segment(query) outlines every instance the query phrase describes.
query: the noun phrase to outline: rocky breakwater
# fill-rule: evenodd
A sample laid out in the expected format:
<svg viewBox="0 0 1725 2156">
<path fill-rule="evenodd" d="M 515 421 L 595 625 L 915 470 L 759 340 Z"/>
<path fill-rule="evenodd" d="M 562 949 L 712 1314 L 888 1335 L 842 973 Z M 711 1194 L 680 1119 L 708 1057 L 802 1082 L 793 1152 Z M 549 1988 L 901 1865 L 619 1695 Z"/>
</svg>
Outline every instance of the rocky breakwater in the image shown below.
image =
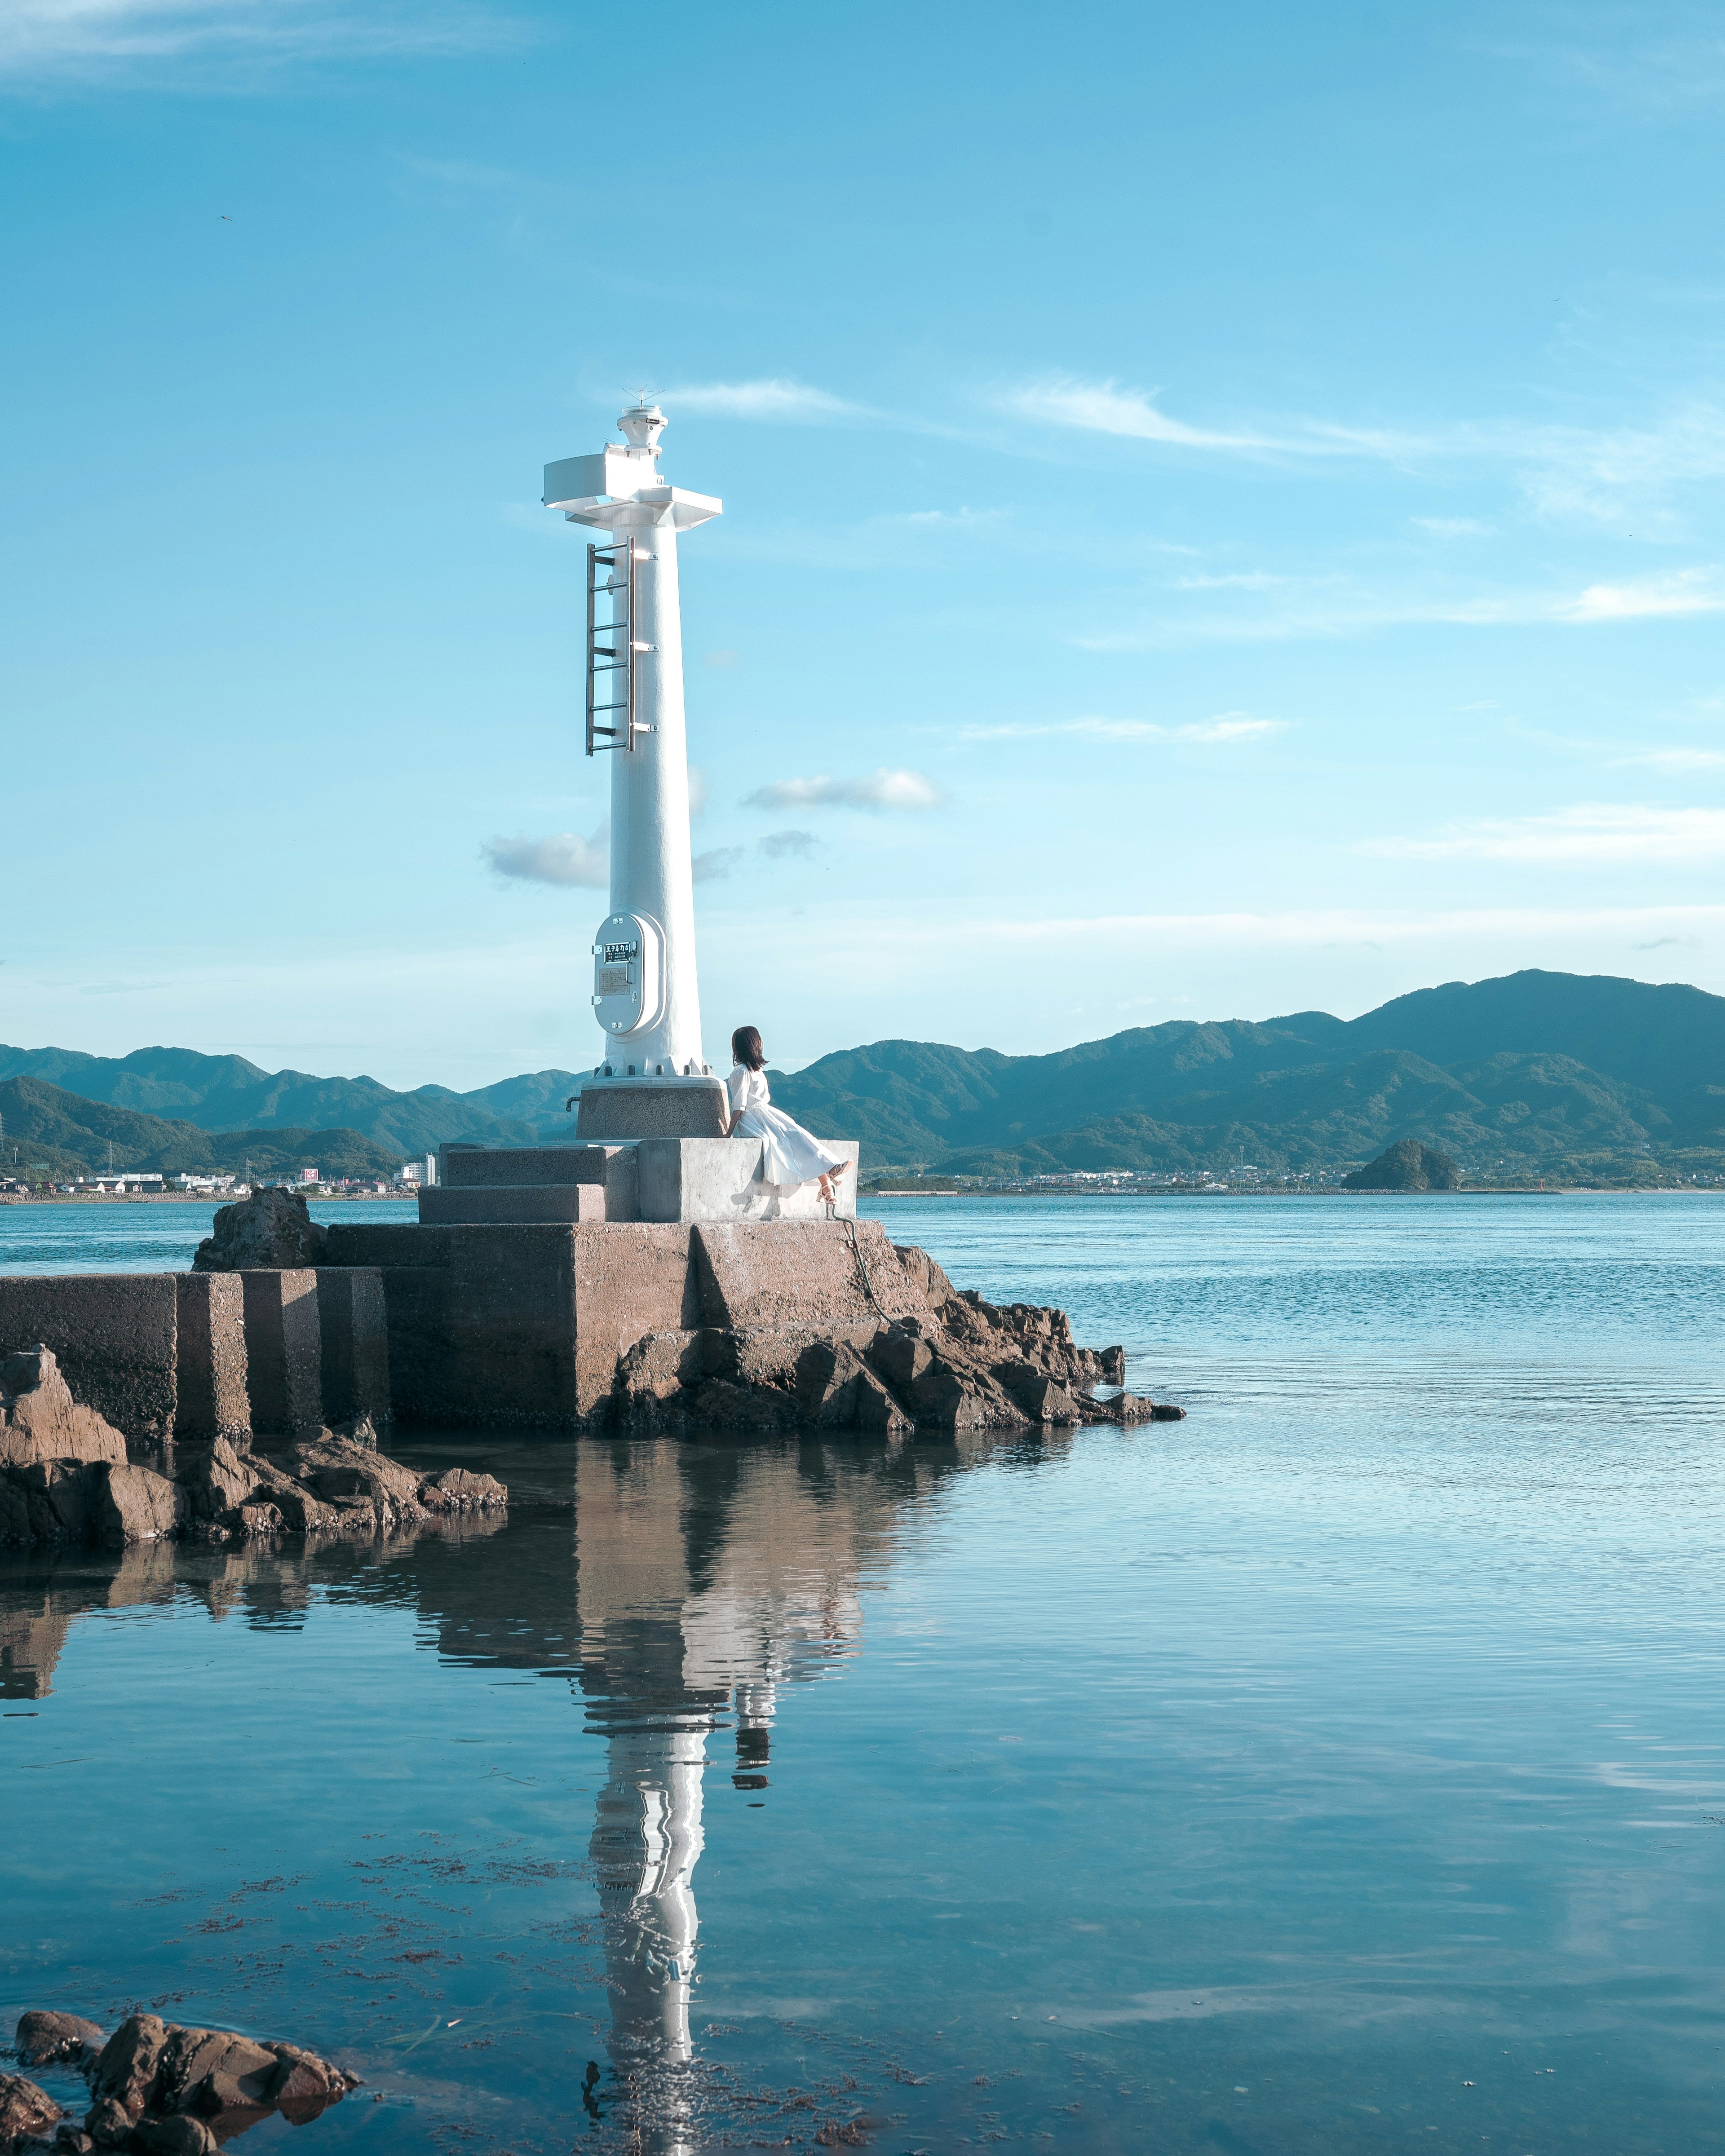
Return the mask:
<svg viewBox="0 0 1725 2156">
<path fill-rule="evenodd" d="M 175 1445 L 169 1475 L 128 1462 L 124 1436 L 72 1394 L 51 1351 L 40 1344 L 0 1358 L 0 1542 L 85 1542 L 115 1547 L 178 1536 L 223 1543 L 296 1532 L 376 1535 L 410 1530 L 450 1515 L 501 1511 L 507 1504 L 507 1488 L 495 1478 L 457 1467 L 429 1478 L 379 1452 L 370 1422 L 302 1430 L 276 1450 L 254 1450 L 249 1433 Z"/>
<path fill-rule="evenodd" d="M 1038 1426 L 1182 1419 L 1185 1410 L 1123 1391 L 1124 1348 L 1087 1349 L 1073 1342 L 1069 1319 L 1060 1310 L 1024 1304 L 993 1306 L 973 1291 L 957 1291 L 937 1262 L 918 1247 L 888 1245 L 898 1277 L 875 1282 L 857 1251 L 862 1289 L 873 1314 L 830 1330 L 770 1323 L 651 1332 L 620 1358 L 609 1411 L 612 1427 L 632 1435 L 694 1434 L 702 1429 L 780 1433 L 810 1427 L 898 1438 Z"/>
<path fill-rule="evenodd" d="M 138 2151 L 144 2156 L 210 2156 L 233 2137 L 278 2112 L 292 2126 L 306 2124 L 359 2085 L 357 2076 L 289 2042 L 257 2042 L 237 2033 L 167 2024 L 151 2014 L 133 2014 L 109 2036 L 98 2025 L 67 2013 L 38 2011 L 22 2016 L 13 2041 L 21 2065 L 70 2067 L 85 2076 L 92 2101 L 80 2123 L 45 2091 L 21 2075 L 0 2075 L 0 2156 L 42 2149 L 80 2156 L 99 2150 Z"/>
</svg>

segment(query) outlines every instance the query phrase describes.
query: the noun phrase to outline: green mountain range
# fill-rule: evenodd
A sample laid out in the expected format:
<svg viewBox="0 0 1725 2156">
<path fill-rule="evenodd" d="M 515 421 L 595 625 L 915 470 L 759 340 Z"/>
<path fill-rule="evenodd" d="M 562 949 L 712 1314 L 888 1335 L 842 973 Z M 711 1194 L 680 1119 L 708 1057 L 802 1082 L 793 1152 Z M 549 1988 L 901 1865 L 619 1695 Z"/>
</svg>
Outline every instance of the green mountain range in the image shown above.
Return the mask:
<svg viewBox="0 0 1725 2156">
<path fill-rule="evenodd" d="M 1243 1159 L 1268 1175 L 1296 1174 L 1368 1158 L 1404 1136 L 1436 1144 L 1476 1173 L 1584 1168 L 1651 1158 L 1673 1166 L 1725 1164 L 1725 999 L 1690 987 L 1531 971 L 1473 984 L 1455 983 L 1399 998 L 1351 1022 L 1311 1011 L 1264 1021 L 1168 1022 L 1040 1057 L 892 1040 L 827 1057 L 799 1073 L 773 1078 L 774 1100 L 819 1134 L 860 1137 L 870 1165 L 988 1177 L 1117 1168 L 1173 1173 L 1226 1169 Z"/>
<path fill-rule="evenodd" d="M 0 1081 L 0 1179 L 64 1179 L 115 1170 L 240 1173 L 249 1166 L 256 1176 L 293 1176 L 300 1167 L 316 1166 L 324 1179 L 387 1175 L 398 1165 L 402 1155 L 350 1129 L 270 1129 L 213 1134 L 185 1120 L 167 1119 L 84 1099 L 67 1090 L 29 1077 Z"/>
<path fill-rule="evenodd" d="M 1689 987 L 1527 970 L 1477 983 L 1453 983 L 1399 998 L 1350 1022 L 1314 1011 L 1260 1021 L 1169 1022 L 1036 1057 L 892 1040 L 830 1055 L 797 1074 L 773 1074 L 773 1100 L 821 1135 L 860 1137 L 866 1168 L 1007 1177 L 1112 1168 L 1170 1173 L 1221 1171 L 1245 1160 L 1271 1177 L 1364 1161 L 1404 1137 L 1437 1146 L 1475 1173 L 1601 1173 L 1655 1163 L 1677 1172 L 1725 1167 L 1725 998 Z M 237 1147 L 264 1171 L 316 1163 L 326 1175 L 363 1172 L 452 1138 L 515 1145 L 573 1136 L 563 1104 L 580 1081 L 561 1069 L 523 1075 L 463 1095 L 434 1085 L 398 1093 L 372 1081 L 265 1072 L 244 1060 L 160 1047 L 110 1060 L 59 1050 L 0 1049 L 0 1106 L 8 1138 L 63 1147 L 86 1166 L 105 1164 L 110 1137 L 120 1166 L 205 1165 L 167 1154 L 220 1136 L 208 1158 L 233 1167 Z M 108 1127 L 93 1112 L 95 1103 L 132 1122 Z"/>
<path fill-rule="evenodd" d="M 431 1151 L 445 1138 L 496 1144 L 526 1144 L 544 1136 L 567 1137 L 572 1126 L 563 1104 L 578 1087 L 578 1077 L 561 1069 L 524 1075 L 464 1094 L 434 1084 L 400 1093 L 368 1077 L 326 1078 L 291 1070 L 270 1073 L 238 1055 L 213 1056 L 183 1049 L 152 1046 L 116 1060 L 56 1048 L 30 1050 L 0 1046 L 0 1081 L 27 1077 L 109 1106 L 185 1122 L 209 1132 L 347 1129 L 402 1157 Z"/>
</svg>

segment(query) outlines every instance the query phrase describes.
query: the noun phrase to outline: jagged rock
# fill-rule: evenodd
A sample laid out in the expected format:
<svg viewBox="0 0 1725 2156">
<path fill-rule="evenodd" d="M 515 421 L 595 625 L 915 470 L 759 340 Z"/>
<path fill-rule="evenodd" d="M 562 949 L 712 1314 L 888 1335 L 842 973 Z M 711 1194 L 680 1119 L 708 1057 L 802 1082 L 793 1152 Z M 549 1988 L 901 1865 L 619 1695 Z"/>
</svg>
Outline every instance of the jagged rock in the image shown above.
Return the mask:
<svg viewBox="0 0 1725 2156">
<path fill-rule="evenodd" d="M 91 2136 L 69 2119 L 62 2119 L 51 2146 L 55 2156 L 93 2156 L 97 2145 Z"/>
<path fill-rule="evenodd" d="M 933 1310 L 940 1310 L 956 1293 L 949 1277 L 934 1260 L 917 1245 L 891 1245 L 907 1277 Z"/>
<path fill-rule="evenodd" d="M 1076 1423 L 1082 1417 L 1072 1394 L 1060 1379 L 1026 1359 L 997 1364 L 993 1373 L 1020 1409 L 1032 1421 L 1055 1424 Z"/>
<path fill-rule="evenodd" d="M 419 1500 L 431 1510 L 458 1512 L 501 1510 L 507 1507 L 507 1486 L 495 1476 L 461 1468 L 448 1469 L 420 1486 Z"/>
<path fill-rule="evenodd" d="M 259 1269 L 296 1269 L 318 1266 L 324 1262 L 325 1229 L 311 1220 L 305 1199 L 295 1192 L 268 1186 L 254 1191 L 248 1199 L 220 1208 L 215 1214 L 213 1235 L 199 1245 L 193 1264 L 195 1270 L 209 1272 Z"/>
<path fill-rule="evenodd" d="M 214 1521 L 246 1504 L 257 1484 L 254 1464 L 241 1456 L 226 1437 L 217 1436 L 210 1444 L 182 1446 L 176 1478 L 186 1492 L 193 1518 Z"/>
<path fill-rule="evenodd" d="M 40 1344 L 8 1354 L 0 1360 L 0 1465 L 24 1465 L 55 1459 L 126 1463 L 126 1438 L 94 1410 L 74 1399 L 51 1350 Z"/>
<path fill-rule="evenodd" d="M 265 2047 L 275 2054 L 282 2069 L 272 2087 L 271 2100 L 292 2125 L 305 2124 L 357 2085 L 359 2079 L 311 2053 L 286 2043 L 273 2043 Z"/>
<path fill-rule="evenodd" d="M 800 1419 L 795 1397 L 768 1386 L 744 1386 L 721 1378 L 709 1378 L 688 1400 L 690 1412 L 701 1422 L 717 1428 L 767 1434 L 789 1431 L 796 1427 Z"/>
<path fill-rule="evenodd" d="M 375 1452 L 378 1448 L 378 1435 L 372 1418 L 367 1413 L 335 1423 L 331 1433 L 335 1437 Z"/>
<path fill-rule="evenodd" d="M 886 1328 L 875 1340 L 870 1352 L 871 1360 L 880 1374 L 901 1393 L 910 1394 L 929 1366 L 932 1353 L 927 1341 L 901 1323 Z"/>
<path fill-rule="evenodd" d="M 20 2016 L 13 2041 L 21 2063 L 32 2066 L 66 2062 L 82 2068 L 98 2055 L 105 2041 L 105 2032 L 95 2024 L 71 2014 L 34 2010 Z"/>
<path fill-rule="evenodd" d="M 912 1424 L 886 1388 L 849 1342 L 841 1339 L 815 1341 L 803 1350 L 796 1364 L 797 1404 L 803 1418 L 820 1428 L 907 1434 Z"/>
<path fill-rule="evenodd" d="M 222 2145 L 214 2133 L 202 2119 L 188 2116 L 173 2116 L 160 2118 L 145 2118 L 132 2129 L 127 2145 L 130 2148 L 142 2152 L 142 2156 L 216 2156 Z"/>
<path fill-rule="evenodd" d="M 102 1463 L 92 1468 L 93 1485 L 89 1502 L 92 1537 L 110 1547 L 174 1536 L 190 1514 L 186 1493 L 172 1481 L 142 1466 Z"/>
<path fill-rule="evenodd" d="M 272 2090 L 281 2073 L 281 2062 L 273 2051 L 244 2037 L 224 2031 L 179 2027 L 172 2030 L 161 2061 L 151 2107 L 160 2112 L 212 2114 L 249 2109 L 264 2112 L 273 2107 Z"/>
<path fill-rule="evenodd" d="M 63 2115 L 61 2106 L 37 2085 L 19 2075 L 0 2074 L 0 2156 L 7 2156 L 33 2137 L 49 2134 Z"/>
<path fill-rule="evenodd" d="M 134 2118 L 125 2106 L 116 2098 L 99 2099 L 86 2114 L 84 2127 L 87 2136 L 97 2149 L 125 2148 L 129 2146 Z"/>
<path fill-rule="evenodd" d="M 97 2109 L 108 2102 L 118 2107 L 131 2123 L 143 2114 L 154 2088 L 168 2035 L 167 2027 L 158 2015 L 136 2013 L 124 2020 L 108 2039 L 90 2071 L 91 2092 Z M 86 2128 L 100 2143 L 103 2134 L 92 2119 L 86 2119 Z"/>
</svg>

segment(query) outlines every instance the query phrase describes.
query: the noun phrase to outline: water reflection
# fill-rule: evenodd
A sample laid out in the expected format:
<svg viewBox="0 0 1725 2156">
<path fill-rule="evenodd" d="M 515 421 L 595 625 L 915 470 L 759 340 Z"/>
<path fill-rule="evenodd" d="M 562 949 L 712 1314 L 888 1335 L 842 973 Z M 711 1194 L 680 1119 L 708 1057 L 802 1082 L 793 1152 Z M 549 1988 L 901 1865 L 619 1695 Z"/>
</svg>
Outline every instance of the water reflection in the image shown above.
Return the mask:
<svg viewBox="0 0 1725 2156">
<path fill-rule="evenodd" d="M 215 1619 L 276 1632 L 301 1625 L 316 1601 L 411 1608 L 424 1645 L 455 1666 L 562 1677 L 606 1753 L 587 1847 L 600 1917 L 610 2073 L 590 2074 L 581 2097 L 599 2136 L 663 2156 L 689 2156 L 735 2102 L 701 2067 L 691 2023 L 701 1940 L 695 1885 L 703 1845 L 703 1779 L 711 1763 L 753 1804 L 771 1802 L 773 1731 L 788 1687 L 837 1676 L 861 1645 L 864 1599 L 915 1532 L 924 1500 L 967 1465 L 1014 1450 L 1031 1463 L 1044 1448 L 1034 1443 L 980 1440 L 960 1447 L 919 1444 L 896 1453 L 849 1442 L 731 1446 L 594 1441 L 488 1444 L 482 1463 L 510 1481 L 516 1498 L 507 1520 L 452 1523 L 377 1545 L 337 1542 L 249 1553 L 207 1546 L 147 1545 L 116 1559 L 90 1552 L 33 1553 L 0 1562 L 0 1691 L 14 1702 L 48 1698 L 72 1627 L 87 1613 L 138 1613 L 195 1597 Z M 401 1447 L 427 1469 L 475 1456 L 473 1439 Z"/>
</svg>

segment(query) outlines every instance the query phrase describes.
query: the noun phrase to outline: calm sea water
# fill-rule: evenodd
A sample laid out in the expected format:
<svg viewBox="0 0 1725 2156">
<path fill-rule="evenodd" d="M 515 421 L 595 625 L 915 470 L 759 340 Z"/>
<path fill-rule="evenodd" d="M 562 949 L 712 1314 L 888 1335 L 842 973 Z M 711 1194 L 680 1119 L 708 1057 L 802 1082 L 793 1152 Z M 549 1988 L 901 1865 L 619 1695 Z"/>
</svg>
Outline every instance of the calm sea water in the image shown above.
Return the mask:
<svg viewBox="0 0 1725 2156">
<path fill-rule="evenodd" d="M 107 2018 L 133 2003 L 332 2051 L 367 2081 L 295 2147 L 536 2151 L 808 2145 L 853 2129 L 893 2155 L 1013 2141 L 1076 2151 L 1681 2152 L 1722 2148 L 1725 1608 L 1725 1209 L 1702 1197 L 1353 1201 L 875 1201 L 880 1215 L 990 1296 L 1061 1302 L 1086 1341 L 1127 1342 L 1133 1381 L 1189 1408 L 1183 1424 L 992 1444 L 651 1445 L 425 1435 L 398 1450 L 495 1467 L 516 1495 L 497 1531 L 375 1547 L 0 1555 L 0 2012 L 52 2004 Z M 209 1208 L 0 1209 L 0 1269 L 184 1263 Z"/>
</svg>

